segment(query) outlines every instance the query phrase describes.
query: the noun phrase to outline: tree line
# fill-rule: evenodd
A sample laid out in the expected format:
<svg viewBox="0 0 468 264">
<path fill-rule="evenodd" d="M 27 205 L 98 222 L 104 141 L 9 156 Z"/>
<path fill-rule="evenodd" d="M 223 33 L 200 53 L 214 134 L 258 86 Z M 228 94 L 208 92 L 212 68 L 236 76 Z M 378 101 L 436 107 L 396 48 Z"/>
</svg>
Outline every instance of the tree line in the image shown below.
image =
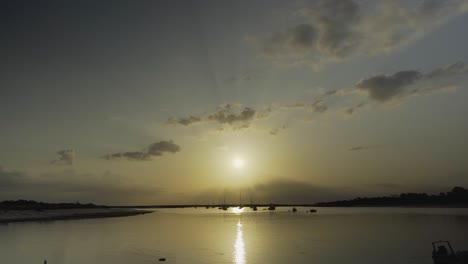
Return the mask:
<svg viewBox="0 0 468 264">
<path fill-rule="evenodd" d="M 320 202 L 315 204 L 315 206 L 328 207 L 340 207 L 363 206 L 443 206 L 464 207 L 468 207 L 468 190 L 462 187 L 455 187 L 450 191 L 446 193 L 442 192 L 436 195 L 429 195 L 425 193 L 401 193 L 401 195 L 364 198 L 358 197 L 351 200 L 344 200 L 329 202 Z"/>
<path fill-rule="evenodd" d="M 8 211 L 9 210 L 39 210 L 37 211 L 45 210 L 66 209 L 70 209 L 91 208 L 101 207 L 103 206 L 98 206 L 92 203 L 82 204 L 78 202 L 74 203 L 49 203 L 39 202 L 31 200 L 8 200 L 0 202 L 0 210 Z"/>
</svg>

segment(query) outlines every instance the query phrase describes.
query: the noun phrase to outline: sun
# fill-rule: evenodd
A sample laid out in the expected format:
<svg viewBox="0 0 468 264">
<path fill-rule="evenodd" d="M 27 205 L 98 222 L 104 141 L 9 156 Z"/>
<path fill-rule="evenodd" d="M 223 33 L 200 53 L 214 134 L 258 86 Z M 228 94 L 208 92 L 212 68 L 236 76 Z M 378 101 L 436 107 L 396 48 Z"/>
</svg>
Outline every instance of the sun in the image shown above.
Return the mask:
<svg viewBox="0 0 468 264">
<path fill-rule="evenodd" d="M 245 162 L 244 159 L 240 158 L 235 158 L 233 161 L 233 166 L 238 169 L 240 169 L 244 167 L 245 166 Z"/>
</svg>

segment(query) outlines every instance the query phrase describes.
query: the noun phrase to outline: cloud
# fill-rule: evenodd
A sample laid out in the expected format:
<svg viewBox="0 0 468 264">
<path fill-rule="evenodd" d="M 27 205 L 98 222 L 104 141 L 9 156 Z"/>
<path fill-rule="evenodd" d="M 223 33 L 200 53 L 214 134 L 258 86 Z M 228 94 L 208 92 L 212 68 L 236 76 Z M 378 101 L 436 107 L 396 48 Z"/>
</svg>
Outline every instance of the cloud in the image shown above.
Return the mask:
<svg viewBox="0 0 468 264">
<path fill-rule="evenodd" d="M 168 141 L 162 141 L 155 143 L 154 143 L 148 147 L 147 153 L 152 156 L 159 156 L 163 155 L 163 152 L 174 153 L 181 151 L 181 147 L 173 142 L 172 140 Z"/>
<path fill-rule="evenodd" d="M 461 62 L 455 62 L 457 63 L 450 64 L 440 68 L 434 70 L 425 75 L 425 79 L 438 79 L 452 77 L 459 75 L 467 75 L 468 73 L 468 67 L 465 63 Z"/>
<path fill-rule="evenodd" d="M 434 70 L 427 73 L 422 73 L 416 70 L 410 70 L 400 71 L 392 75 L 381 74 L 362 79 L 355 86 L 357 90 L 365 92 L 370 100 L 380 102 L 385 102 L 410 96 L 428 94 L 437 91 L 452 91 L 457 89 L 457 84 L 462 82 L 459 78 L 466 78 L 468 75 L 468 66 L 461 62 L 457 62 Z M 355 111 L 351 108 L 351 113 Z"/>
<path fill-rule="evenodd" d="M 279 32 L 275 33 L 266 40 L 263 46 L 263 53 L 268 56 L 275 56 L 280 53 L 287 52 L 296 51 L 306 52 L 306 51 L 315 47 L 317 39 L 317 34 L 316 30 L 313 26 L 306 24 L 301 24 L 294 27 L 283 32 Z"/>
<path fill-rule="evenodd" d="M 357 151 L 365 149 L 363 146 L 357 146 L 355 147 L 350 148 L 347 150 L 352 151 Z"/>
<path fill-rule="evenodd" d="M 364 102 L 362 102 L 358 104 L 348 108 L 345 112 L 351 115 L 358 111 L 358 110 L 362 108 L 367 104 Z"/>
<path fill-rule="evenodd" d="M 328 108 L 326 104 L 324 103 L 322 99 L 319 99 L 314 101 L 311 103 L 302 103 L 288 104 L 278 105 L 280 108 L 285 109 L 303 109 L 310 110 L 316 113 L 324 113 Z"/>
<path fill-rule="evenodd" d="M 225 107 L 218 110 L 218 111 L 211 114 L 207 117 L 208 120 L 217 122 L 221 124 L 229 124 L 231 125 L 236 122 L 247 122 L 251 121 L 254 117 L 256 112 L 253 108 L 245 107 L 239 114 L 235 114 L 231 113 L 230 108 L 230 107 Z"/>
<path fill-rule="evenodd" d="M 370 146 L 362 145 L 360 146 L 355 146 L 348 149 L 348 151 L 359 151 L 373 149 L 378 148 L 378 146 Z"/>
<path fill-rule="evenodd" d="M 167 120 L 166 124 L 173 124 L 185 126 L 189 126 L 199 124 L 203 124 L 212 123 L 230 126 L 234 129 L 239 129 L 248 128 L 251 122 L 256 119 L 260 119 L 268 116 L 269 110 L 267 109 L 261 113 L 250 107 L 242 107 L 242 105 L 234 103 L 227 103 L 229 104 L 224 104 L 217 107 L 216 111 L 200 116 L 191 115 L 188 117 L 176 118 L 172 117 Z"/>
<path fill-rule="evenodd" d="M 61 150 L 57 152 L 58 158 L 55 160 L 53 160 L 49 163 L 53 164 L 56 164 L 73 165 L 75 160 L 76 154 L 74 150 L 72 149 L 68 149 L 64 150 Z"/>
<path fill-rule="evenodd" d="M 231 103 L 221 105 L 213 112 L 198 116 L 192 114 L 187 117 L 178 118 L 172 117 L 167 120 L 166 124 L 180 125 L 186 127 L 194 125 L 211 124 L 222 125 L 216 128 L 216 131 L 242 130 L 252 127 L 252 124 L 256 122 L 269 117 L 276 113 L 293 110 L 302 110 L 305 114 L 310 112 L 314 113 L 321 114 L 327 111 L 328 107 L 324 100 L 325 99 L 317 99 L 309 103 L 295 103 L 291 104 L 275 103 L 259 108 L 261 110 L 256 110 L 250 107 L 243 107 L 241 104 Z M 253 127 L 255 129 L 269 133 L 271 135 L 276 135 L 282 130 L 287 128 L 283 125 L 283 126 L 271 129 L 267 129 L 258 127 Z M 336 92 L 319 95 L 323 98 L 329 97 L 338 93 Z"/>
<path fill-rule="evenodd" d="M 192 116 L 190 116 L 186 118 L 169 118 L 168 123 L 175 124 L 179 124 L 184 126 L 188 126 L 194 124 L 202 122 L 202 119 L 198 117 Z"/>
<path fill-rule="evenodd" d="M 261 54 L 277 63 L 293 65 L 302 64 L 320 65 L 335 60 L 340 60 L 358 56 L 363 56 L 384 54 L 406 45 L 420 38 L 446 23 L 451 19 L 468 12 L 468 2 L 461 0 L 450 0 L 444 1 L 426 0 L 415 3 L 407 1 L 368 1 L 364 4 L 349 0 L 315 0 L 310 2 L 309 6 L 303 8 L 298 12 L 301 16 L 302 22 L 289 28 L 273 32 L 267 36 L 259 39 L 255 43 L 260 45 Z"/>
<path fill-rule="evenodd" d="M 285 130 L 286 128 L 286 127 L 284 124 L 283 126 L 270 130 L 269 134 L 274 136 L 280 134 L 278 133 L 282 130 Z"/>
<path fill-rule="evenodd" d="M 401 71 L 389 76 L 383 75 L 377 75 L 360 81 L 356 84 L 356 88 L 363 91 L 367 92 L 370 98 L 370 99 L 382 102 L 387 101 L 403 93 L 403 87 L 413 84 L 422 78 L 422 74 L 417 71 Z"/>
<path fill-rule="evenodd" d="M 178 153 L 182 148 L 171 140 L 168 141 L 162 141 L 154 143 L 145 148 L 144 150 L 140 151 L 122 152 L 105 155 L 103 158 L 108 160 L 117 159 L 124 159 L 138 161 L 146 161 L 150 159 L 155 156 L 161 156 L 165 153 Z"/>
<path fill-rule="evenodd" d="M 310 120 L 310 113 L 316 115 L 328 112 L 344 112 L 351 115 L 370 107 L 375 103 L 399 102 L 403 99 L 414 96 L 428 95 L 437 92 L 454 92 L 465 83 L 468 76 L 468 66 L 462 62 L 457 62 L 430 71 L 424 72 L 417 70 L 403 70 L 390 74 L 377 74 L 362 79 L 356 83 L 345 88 L 336 90 L 328 90 L 322 87 L 306 91 L 313 94 L 315 99 L 308 102 L 282 103 L 274 103 L 255 109 L 234 103 L 220 105 L 215 111 L 200 115 L 191 114 L 187 117 L 177 118 L 172 117 L 167 120 L 167 124 L 174 124 L 186 127 L 194 125 L 209 124 L 222 125 L 215 129 L 221 131 L 240 130 L 248 128 L 261 119 L 269 117 L 277 117 L 286 112 L 293 110 L 296 118 L 302 114 L 306 115 L 304 120 Z M 279 126 L 284 122 L 263 129 L 259 126 L 253 127 L 275 136 L 283 129 Z M 128 156 L 141 155 L 138 153 L 127 153 Z M 368 99 L 364 100 L 358 96 L 364 96 Z"/>
</svg>

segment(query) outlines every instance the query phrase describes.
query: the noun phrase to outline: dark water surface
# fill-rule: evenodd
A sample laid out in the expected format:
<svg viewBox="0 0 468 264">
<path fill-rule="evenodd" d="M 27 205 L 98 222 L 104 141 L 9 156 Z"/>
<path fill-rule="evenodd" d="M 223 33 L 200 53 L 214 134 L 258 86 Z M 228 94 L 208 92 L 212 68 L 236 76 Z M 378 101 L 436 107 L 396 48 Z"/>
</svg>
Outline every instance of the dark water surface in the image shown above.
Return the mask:
<svg viewBox="0 0 468 264">
<path fill-rule="evenodd" d="M 306 213 L 306 208 L 299 208 L 297 213 L 287 212 L 289 208 L 281 208 L 274 212 L 263 211 L 253 212 L 248 208 L 244 208 L 244 212 L 224 212 L 217 209 L 162 209 L 150 214 L 129 217 L 43 222 L 16 223 L 0 225 L 0 263 L 42 263 L 46 258 L 49 264 L 99 264 L 158 263 L 158 258 L 167 258 L 166 263 L 321 263 L 341 264 L 346 263 L 379 263 L 386 264 L 402 263 L 427 264 L 431 263 L 431 241 L 443 239 L 451 241 L 454 248 L 468 250 L 468 209 L 414 208 L 318 208 L 317 214 Z"/>
</svg>

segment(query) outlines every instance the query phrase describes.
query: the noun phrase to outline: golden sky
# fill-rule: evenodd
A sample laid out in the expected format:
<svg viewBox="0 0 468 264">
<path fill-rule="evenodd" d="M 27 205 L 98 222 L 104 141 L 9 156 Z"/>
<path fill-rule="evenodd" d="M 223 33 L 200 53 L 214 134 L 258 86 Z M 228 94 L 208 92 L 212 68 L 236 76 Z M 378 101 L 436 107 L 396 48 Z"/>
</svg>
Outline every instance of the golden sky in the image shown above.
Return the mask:
<svg viewBox="0 0 468 264">
<path fill-rule="evenodd" d="M 466 28 L 468 24 L 468 2 L 463 0 L 431 1 L 369 1 L 347 0 L 318 1 L 225 1 L 115 1 L 111 3 L 44 1 L 40 2 L 6 1 L 0 4 L 1 45 L 0 118 L 0 199 L 33 199 L 47 201 L 75 201 L 114 204 L 220 203 L 224 198 L 237 203 L 239 194 L 259 202 L 313 202 L 369 195 L 386 195 L 409 191 L 422 192 L 448 191 L 454 185 L 468 185 L 467 97 L 468 61 Z"/>
</svg>

